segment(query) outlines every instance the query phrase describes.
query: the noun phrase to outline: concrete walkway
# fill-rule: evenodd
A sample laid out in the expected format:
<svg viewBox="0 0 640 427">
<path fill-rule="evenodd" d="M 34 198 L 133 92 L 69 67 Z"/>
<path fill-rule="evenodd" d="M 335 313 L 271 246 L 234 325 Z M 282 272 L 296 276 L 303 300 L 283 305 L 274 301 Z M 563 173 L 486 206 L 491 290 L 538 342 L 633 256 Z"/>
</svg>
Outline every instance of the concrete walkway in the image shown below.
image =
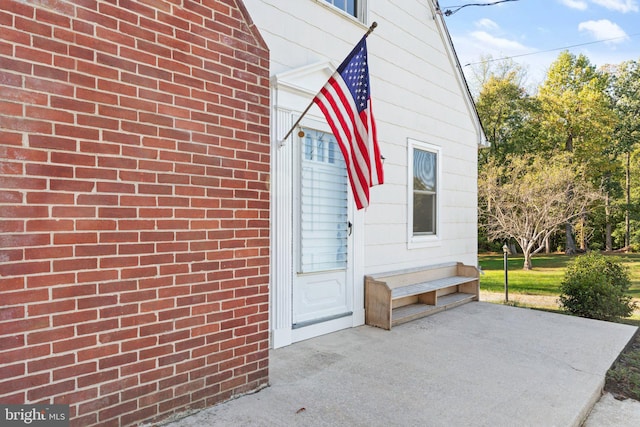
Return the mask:
<svg viewBox="0 0 640 427">
<path fill-rule="evenodd" d="M 621 401 L 616 399 L 610 393 L 606 393 L 596 404 L 593 409 L 583 427 L 636 427 L 640 426 L 640 402 L 632 399 L 628 399 Z"/>
<path fill-rule="evenodd" d="M 365 326 L 342 331 L 276 350 L 271 353 L 271 386 L 261 391 L 208 409 L 169 425 L 173 427 L 238 426 L 575 426 L 581 425 L 600 396 L 606 372 L 633 335 L 635 327 L 481 302 L 476 302 L 402 325 L 388 331 Z"/>
</svg>

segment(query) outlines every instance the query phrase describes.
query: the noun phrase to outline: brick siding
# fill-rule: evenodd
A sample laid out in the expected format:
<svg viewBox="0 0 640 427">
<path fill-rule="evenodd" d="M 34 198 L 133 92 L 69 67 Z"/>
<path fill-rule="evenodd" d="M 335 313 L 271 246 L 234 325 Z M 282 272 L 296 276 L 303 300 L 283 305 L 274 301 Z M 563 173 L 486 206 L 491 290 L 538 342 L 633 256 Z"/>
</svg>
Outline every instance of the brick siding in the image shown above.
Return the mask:
<svg viewBox="0 0 640 427">
<path fill-rule="evenodd" d="M 157 422 L 177 413 L 208 406 L 265 385 L 268 377 L 269 189 L 269 58 L 267 49 L 240 0 L 21 0 L 3 0 L 0 17 L 0 402 L 6 404 L 45 403 L 69 404 L 73 426 L 119 426 Z"/>
</svg>

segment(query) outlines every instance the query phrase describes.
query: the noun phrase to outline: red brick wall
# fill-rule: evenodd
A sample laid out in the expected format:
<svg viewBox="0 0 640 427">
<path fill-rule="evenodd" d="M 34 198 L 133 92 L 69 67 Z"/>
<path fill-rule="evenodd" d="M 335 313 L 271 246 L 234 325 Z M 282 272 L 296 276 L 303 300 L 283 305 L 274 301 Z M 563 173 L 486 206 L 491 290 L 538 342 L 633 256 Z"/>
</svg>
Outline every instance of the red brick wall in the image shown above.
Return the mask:
<svg viewBox="0 0 640 427">
<path fill-rule="evenodd" d="M 269 188 L 269 120 L 268 52 L 240 0 L 21 0 L 1 0 L 0 23 L 0 403 L 70 403 L 72 425 L 129 425 L 163 419 L 174 413 L 210 405 L 267 384 L 268 369 Z"/>
</svg>

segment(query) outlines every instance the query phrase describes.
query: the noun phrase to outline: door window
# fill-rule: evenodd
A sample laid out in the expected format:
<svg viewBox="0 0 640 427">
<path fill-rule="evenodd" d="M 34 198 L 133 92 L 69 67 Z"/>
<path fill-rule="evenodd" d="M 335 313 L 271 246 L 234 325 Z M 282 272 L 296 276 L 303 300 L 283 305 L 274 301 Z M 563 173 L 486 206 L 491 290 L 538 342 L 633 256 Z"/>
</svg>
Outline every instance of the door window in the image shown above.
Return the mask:
<svg viewBox="0 0 640 427">
<path fill-rule="evenodd" d="M 299 273 L 307 273 L 343 269 L 347 268 L 348 232 L 348 183 L 345 163 L 336 141 L 332 134 L 308 129 L 304 129 L 301 169 L 300 204 L 300 250 Z"/>
</svg>

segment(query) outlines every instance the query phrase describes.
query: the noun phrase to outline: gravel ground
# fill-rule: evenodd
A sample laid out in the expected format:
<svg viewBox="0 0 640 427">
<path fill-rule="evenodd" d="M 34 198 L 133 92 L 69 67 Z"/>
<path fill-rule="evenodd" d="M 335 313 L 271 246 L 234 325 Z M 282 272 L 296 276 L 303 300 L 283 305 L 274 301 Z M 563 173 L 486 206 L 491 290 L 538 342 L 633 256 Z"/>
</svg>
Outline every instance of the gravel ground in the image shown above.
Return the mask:
<svg viewBox="0 0 640 427">
<path fill-rule="evenodd" d="M 528 307 L 548 308 L 559 309 L 559 305 L 558 296 L 538 295 L 533 295 L 513 293 L 509 295 L 509 301 L 514 302 L 520 305 Z M 503 302 L 505 298 L 504 293 L 499 293 L 483 291 L 481 289 L 480 294 L 480 300 L 488 302 Z M 640 299 L 634 299 L 638 307 L 635 312 L 635 315 L 640 315 Z"/>
<path fill-rule="evenodd" d="M 509 294 L 509 301 L 526 306 L 545 308 L 552 308 L 556 309 L 559 308 L 558 300 L 558 296 L 531 295 L 522 294 Z M 493 302 L 504 301 L 505 297 L 504 293 L 496 293 L 484 291 L 480 291 L 480 300 L 482 301 Z"/>
</svg>

